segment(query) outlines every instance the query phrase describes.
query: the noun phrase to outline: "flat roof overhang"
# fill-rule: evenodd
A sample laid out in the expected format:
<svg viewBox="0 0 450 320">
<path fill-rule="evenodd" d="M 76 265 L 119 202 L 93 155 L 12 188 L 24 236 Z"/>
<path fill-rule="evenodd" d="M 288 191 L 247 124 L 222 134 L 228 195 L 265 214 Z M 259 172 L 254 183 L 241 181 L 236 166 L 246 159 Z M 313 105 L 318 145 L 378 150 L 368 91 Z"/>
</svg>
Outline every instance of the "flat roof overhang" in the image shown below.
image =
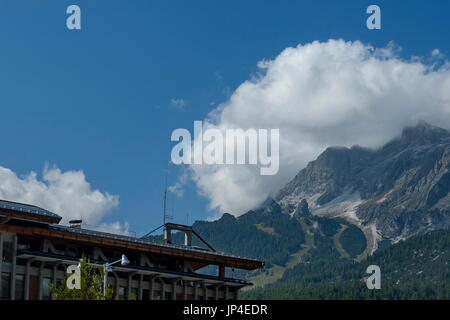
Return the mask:
<svg viewBox="0 0 450 320">
<path fill-rule="evenodd" d="M 13 232 L 20 234 L 48 239 L 61 240 L 76 242 L 81 244 L 104 247 L 108 247 L 126 249 L 136 251 L 143 253 L 151 253 L 165 255 L 182 258 L 191 262 L 199 267 L 211 264 L 216 265 L 239 269 L 252 270 L 260 268 L 264 266 L 263 262 L 255 260 L 231 256 L 214 252 L 207 252 L 199 250 L 190 250 L 173 246 L 169 246 L 139 242 L 135 242 L 79 233 L 59 230 L 52 230 L 45 228 L 27 227 L 5 224 L 0 225 L 0 231 Z"/>
<path fill-rule="evenodd" d="M 22 212 L 14 210 L 10 210 L 1 208 L 0 211 L 0 216 L 6 218 L 22 220 L 29 221 L 46 224 L 55 224 L 59 223 L 62 218 L 61 217 L 43 216 L 45 215 L 36 214 L 29 212 Z"/>
</svg>

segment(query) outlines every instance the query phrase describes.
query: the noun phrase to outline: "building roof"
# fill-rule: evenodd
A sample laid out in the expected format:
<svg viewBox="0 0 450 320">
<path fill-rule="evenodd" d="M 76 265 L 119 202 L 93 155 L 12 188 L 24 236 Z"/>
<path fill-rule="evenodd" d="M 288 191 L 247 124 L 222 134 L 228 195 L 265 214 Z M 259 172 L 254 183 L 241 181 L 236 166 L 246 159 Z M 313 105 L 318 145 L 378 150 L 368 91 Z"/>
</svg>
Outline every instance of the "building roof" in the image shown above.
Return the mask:
<svg viewBox="0 0 450 320">
<path fill-rule="evenodd" d="M 42 208 L 32 205 L 15 202 L 3 200 L 0 200 L 0 215 L 6 215 L 10 217 L 22 219 L 30 220 L 38 222 L 51 223 L 59 223 L 62 217 L 54 213 Z"/>
<path fill-rule="evenodd" d="M 229 267 L 250 270 L 261 268 L 265 263 L 254 259 L 213 251 L 208 251 L 201 248 L 175 244 L 159 243 L 147 238 L 139 238 L 109 233 L 79 228 L 72 228 L 67 226 L 57 225 L 63 217 L 49 211 L 36 206 L 3 200 L 0 200 L 0 216 L 4 216 L 8 219 L 12 218 L 22 220 L 26 220 L 45 224 L 45 227 L 22 226 L 11 224 L 0 224 L 0 230 L 4 230 L 14 232 L 35 236 L 86 243 L 94 245 L 111 247 L 134 250 L 144 253 L 151 253 L 175 256 L 190 260 L 193 264 L 193 268 L 197 269 L 210 264 L 224 265 Z"/>
<path fill-rule="evenodd" d="M 71 228 L 66 226 L 52 225 L 48 229 L 55 231 L 59 231 L 63 232 L 116 241 L 115 244 L 117 245 L 122 242 L 138 245 L 134 247 L 139 249 L 142 245 L 150 252 L 169 253 L 173 255 L 179 255 L 185 257 L 190 257 L 213 262 L 225 262 L 233 267 L 251 270 L 262 267 L 264 262 L 249 258 L 216 251 L 208 251 L 200 248 L 182 245 L 161 243 L 155 241 L 147 238 L 146 239 L 127 236 L 91 230 L 85 229 Z"/>
</svg>

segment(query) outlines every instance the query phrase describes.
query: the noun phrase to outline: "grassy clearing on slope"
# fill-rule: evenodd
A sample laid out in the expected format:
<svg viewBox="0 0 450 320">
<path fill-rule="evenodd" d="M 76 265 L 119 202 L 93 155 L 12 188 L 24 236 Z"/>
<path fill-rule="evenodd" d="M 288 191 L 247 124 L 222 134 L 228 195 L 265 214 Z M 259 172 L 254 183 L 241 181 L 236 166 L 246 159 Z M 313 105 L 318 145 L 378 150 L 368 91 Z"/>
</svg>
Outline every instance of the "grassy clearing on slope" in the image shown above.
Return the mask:
<svg viewBox="0 0 450 320">
<path fill-rule="evenodd" d="M 300 249 L 289 256 L 289 259 L 285 266 L 275 265 L 262 272 L 253 277 L 248 279 L 254 284 L 253 288 L 258 288 L 265 286 L 265 285 L 273 283 L 281 279 L 287 269 L 290 269 L 302 262 L 302 258 L 310 249 L 314 247 L 314 237 L 313 233 L 309 229 L 309 228 L 304 222 L 299 220 L 302 230 L 305 234 L 305 239 L 306 243 L 302 245 Z M 273 229 L 260 225 L 256 225 L 257 228 L 266 232 L 271 232 L 267 229 Z M 248 287 L 243 290 L 251 290 L 253 287 Z"/>
</svg>

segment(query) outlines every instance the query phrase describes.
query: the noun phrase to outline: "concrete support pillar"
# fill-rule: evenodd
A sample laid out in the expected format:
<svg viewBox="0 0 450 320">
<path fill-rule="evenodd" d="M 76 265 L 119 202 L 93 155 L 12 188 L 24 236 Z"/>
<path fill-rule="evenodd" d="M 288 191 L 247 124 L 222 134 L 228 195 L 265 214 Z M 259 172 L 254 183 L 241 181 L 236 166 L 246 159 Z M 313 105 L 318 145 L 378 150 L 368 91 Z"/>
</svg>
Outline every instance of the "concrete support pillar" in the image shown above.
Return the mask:
<svg viewBox="0 0 450 320">
<path fill-rule="evenodd" d="M 187 280 L 183 280 L 183 289 L 182 300 L 187 300 L 187 294 L 188 286 L 188 282 Z"/>
<path fill-rule="evenodd" d="M 171 238 L 172 234 L 171 231 L 172 231 L 170 227 L 165 226 L 164 229 L 164 241 L 167 245 L 168 244 L 172 243 L 172 236 Z"/>
<path fill-rule="evenodd" d="M 116 300 L 120 299 L 119 298 L 119 276 L 114 272 L 111 273 L 113 274 L 115 281 L 115 290 L 113 299 Z"/>
<path fill-rule="evenodd" d="M 26 259 L 25 274 L 25 282 L 24 287 L 25 285 L 24 292 L 24 298 L 25 300 L 29 300 L 29 292 L 30 282 L 30 278 L 31 262 L 34 260 L 32 259 L 28 259 L 27 261 Z"/>
<path fill-rule="evenodd" d="M 143 274 L 141 274 L 139 275 L 139 279 L 138 296 L 138 300 L 143 300 Z"/>
<path fill-rule="evenodd" d="M 2 279 L 1 274 L 2 276 L 3 257 L 3 235 L 0 231 L 0 297 L 2 297 Z"/>
<path fill-rule="evenodd" d="M 150 277 L 149 286 L 149 300 L 154 300 L 154 285 L 156 277 L 157 276 L 152 276 Z"/>
<path fill-rule="evenodd" d="M 132 282 L 132 278 L 135 274 L 135 272 L 132 272 L 128 274 L 127 284 L 126 299 L 129 300 L 131 299 L 131 290 Z"/>
<path fill-rule="evenodd" d="M 164 278 L 158 277 L 159 282 L 160 280 L 161 286 L 161 300 L 165 300 L 165 288 L 164 290 L 165 281 L 162 279 Z"/>
<path fill-rule="evenodd" d="M 178 287 L 177 283 L 180 281 L 181 281 L 182 297 L 183 300 L 184 298 L 183 299 L 184 289 L 184 282 L 185 282 L 183 278 L 181 277 L 180 277 L 175 279 L 174 278 L 173 283 L 172 300 L 177 300 L 177 292 Z"/>
<path fill-rule="evenodd" d="M 52 279 L 53 286 L 56 287 L 57 283 L 57 275 L 58 267 L 61 263 L 60 262 L 56 262 L 53 266 Z"/>
<path fill-rule="evenodd" d="M 193 300 L 197 300 L 198 298 L 197 299 L 197 294 L 198 282 L 196 281 L 192 284 L 194 284 L 193 289 Z"/>
<path fill-rule="evenodd" d="M 191 246 L 192 244 L 192 232 L 185 232 L 184 244 L 187 246 Z"/>
<path fill-rule="evenodd" d="M 43 275 L 44 263 L 45 262 L 41 261 L 39 271 L 39 275 L 38 282 L 39 280 L 38 289 L 38 300 L 42 300 L 43 296 Z"/>
<path fill-rule="evenodd" d="M 45 263 L 43 260 L 40 265 L 39 272 L 39 300 L 42 300 L 43 298 L 43 288 L 44 290 L 43 281 L 44 273 Z"/>
<path fill-rule="evenodd" d="M 206 284 L 203 282 L 202 281 L 201 285 L 203 292 L 203 299 L 206 300 L 208 295 Z"/>
<path fill-rule="evenodd" d="M 219 297 L 218 292 L 219 294 L 219 289 L 220 285 L 216 285 L 215 287 L 214 285 L 214 299 L 217 300 L 218 300 Z"/>
<path fill-rule="evenodd" d="M 15 300 L 15 288 L 16 274 L 17 254 L 17 242 L 18 238 L 16 234 L 15 233 L 13 237 L 12 254 L 12 266 L 11 279 L 10 284 L 11 282 L 11 290 L 10 288 L 11 297 L 10 295 L 11 300 Z"/>
<path fill-rule="evenodd" d="M 224 285 L 224 299 L 227 300 L 229 299 L 229 287 L 228 285 Z"/>
<path fill-rule="evenodd" d="M 57 275 L 58 267 L 60 264 L 60 262 L 56 262 L 53 266 L 52 275 L 52 283 L 54 288 L 56 288 L 57 284 Z"/>
<path fill-rule="evenodd" d="M 172 295 L 172 300 L 176 300 L 176 295 L 177 281 L 179 281 L 179 279 L 173 279 L 172 282 L 172 290 L 171 297 Z"/>
</svg>

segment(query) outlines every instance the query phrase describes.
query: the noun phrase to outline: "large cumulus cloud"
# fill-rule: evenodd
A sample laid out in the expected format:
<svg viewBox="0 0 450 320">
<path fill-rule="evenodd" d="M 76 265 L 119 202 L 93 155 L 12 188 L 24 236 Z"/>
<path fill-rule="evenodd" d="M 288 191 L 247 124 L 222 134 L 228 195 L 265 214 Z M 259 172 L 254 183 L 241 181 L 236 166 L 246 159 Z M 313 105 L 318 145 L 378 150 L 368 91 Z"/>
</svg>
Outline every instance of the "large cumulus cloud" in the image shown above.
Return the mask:
<svg viewBox="0 0 450 320">
<path fill-rule="evenodd" d="M 437 62 L 432 59 L 442 59 L 441 55 L 432 54 L 426 59 L 417 58 L 403 59 L 398 56 L 396 47 L 391 45 L 384 48 L 375 48 L 360 42 L 348 42 L 341 40 L 330 40 L 326 42 L 316 42 L 285 49 L 274 60 L 260 61 L 258 74 L 238 87 L 227 101 L 214 110 L 205 121 L 207 127 L 228 128 L 280 128 L 280 172 L 274 176 L 261 176 L 256 166 L 190 166 L 192 176 L 202 194 L 209 198 L 211 208 L 238 215 L 258 205 L 268 196 L 275 192 L 329 145 L 351 146 L 357 144 L 370 147 L 377 147 L 399 134 L 404 127 L 422 120 L 444 127 L 450 127 L 450 65 L 442 61 Z"/>
<path fill-rule="evenodd" d="M 63 172 L 59 169 L 55 167 L 50 169 L 45 168 L 41 179 L 35 172 L 31 172 L 25 176 L 20 176 L 10 169 L 0 166 L 0 199 L 36 205 L 58 214 L 63 217 L 62 223 L 66 223 L 71 219 L 83 219 L 84 226 L 105 231 L 123 233 L 127 233 L 128 223 L 122 224 L 118 222 L 108 223 L 104 223 L 102 220 L 112 209 L 118 206 L 119 200 L 117 196 L 96 190 L 92 189 L 90 184 L 87 180 L 83 171 L 67 171 Z"/>
</svg>

